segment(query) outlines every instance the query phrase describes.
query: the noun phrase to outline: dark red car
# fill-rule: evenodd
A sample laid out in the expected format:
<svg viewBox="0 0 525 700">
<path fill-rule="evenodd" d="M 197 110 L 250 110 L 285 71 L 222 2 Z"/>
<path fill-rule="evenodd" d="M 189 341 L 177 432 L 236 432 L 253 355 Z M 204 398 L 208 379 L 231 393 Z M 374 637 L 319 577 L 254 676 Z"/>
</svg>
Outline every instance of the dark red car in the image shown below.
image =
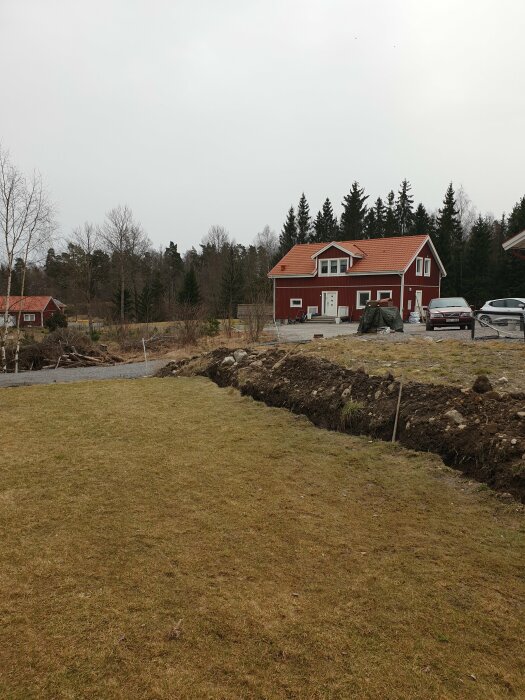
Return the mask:
<svg viewBox="0 0 525 700">
<path fill-rule="evenodd" d="M 437 327 L 459 326 L 460 329 L 472 328 L 474 321 L 473 311 L 464 298 L 458 297 L 451 297 L 449 298 L 437 298 L 430 301 L 427 312 L 426 321 L 426 330 L 433 330 Z"/>
</svg>

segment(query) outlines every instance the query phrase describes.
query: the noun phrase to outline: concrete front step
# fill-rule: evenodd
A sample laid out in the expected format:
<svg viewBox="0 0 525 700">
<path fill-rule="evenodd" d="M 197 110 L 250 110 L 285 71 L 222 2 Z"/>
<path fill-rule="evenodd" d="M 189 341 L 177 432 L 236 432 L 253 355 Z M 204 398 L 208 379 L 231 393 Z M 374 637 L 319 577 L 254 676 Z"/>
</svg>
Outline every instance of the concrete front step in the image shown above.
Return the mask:
<svg viewBox="0 0 525 700">
<path fill-rule="evenodd" d="M 312 323 L 325 324 L 330 323 L 335 324 L 335 317 L 321 316 L 317 316 L 306 320 L 306 323 Z"/>
</svg>

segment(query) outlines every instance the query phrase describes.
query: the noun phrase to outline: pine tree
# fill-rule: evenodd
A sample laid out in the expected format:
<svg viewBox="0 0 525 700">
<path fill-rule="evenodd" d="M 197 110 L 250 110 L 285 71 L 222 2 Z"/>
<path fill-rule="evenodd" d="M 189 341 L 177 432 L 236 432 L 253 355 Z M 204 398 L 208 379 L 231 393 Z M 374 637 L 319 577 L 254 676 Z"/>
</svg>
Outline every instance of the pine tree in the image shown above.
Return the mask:
<svg viewBox="0 0 525 700">
<path fill-rule="evenodd" d="M 491 261 L 492 225 L 488 220 L 479 215 L 471 230 L 471 234 L 465 246 L 465 269 L 464 292 L 469 302 L 481 307 L 489 297 L 491 289 Z"/>
<path fill-rule="evenodd" d="M 299 201 L 297 212 L 297 243 L 302 244 L 306 243 L 310 240 L 311 223 L 311 219 L 309 211 L 309 206 L 304 193 L 303 192 Z"/>
<path fill-rule="evenodd" d="M 413 197 L 410 193 L 411 187 L 410 183 L 405 178 L 401 184 L 395 206 L 395 212 L 399 235 L 409 235 L 413 219 Z"/>
<path fill-rule="evenodd" d="M 192 265 L 187 271 L 184 276 L 183 284 L 178 296 L 179 303 L 194 306 L 198 304 L 201 300 L 200 292 L 194 267 Z"/>
<path fill-rule="evenodd" d="M 393 237 L 398 235 L 398 226 L 395 214 L 395 196 L 392 190 L 387 194 L 387 205 L 385 217 L 384 230 L 384 237 Z"/>
<path fill-rule="evenodd" d="M 447 272 L 447 277 L 443 278 L 442 291 L 443 296 L 462 294 L 463 252 L 463 240 L 462 229 L 455 199 L 455 195 L 452 183 L 448 187 L 443 201 L 443 205 L 438 214 L 436 238 L 438 253 Z"/>
<path fill-rule="evenodd" d="M 328 197 L 326 198 L 321 212 L 319 211 L 314 221 L 313 228 L 310 238 L 310 242 L 330 242 L 336 240 L 339 235 L 339 229 L 337 219 L 334 215 L 332 205 Z"/>
<path fill-rule="evenodd" d="M 340 222 L 341 236 L 342 240 L 357 240 L 363 237 L 364 231 L 364 222 L 367 210 L 365 202 L 368 198 L 364 193 L 364 188 L 360 188 L 358 181 L 353 181 L 349 194 L 345 196 L 342 203 L 343 209 Z"/>
<path fill-rule="evenodd" d="M 426 209 L 421 202 L 417 207 L 413 217 L 412 226 L 412 233 L 415 235 L 419 235 L 430 234 L 430 217 Z"/>
<path fill-rule="evenodd" d="M 291 206 L 288 212 L 288 215 L 279 238 L 280 252 L 281 256 L 283 256 L 298 242 L 297 237 L 297 224 L 293 206 Z"/>
</svg>

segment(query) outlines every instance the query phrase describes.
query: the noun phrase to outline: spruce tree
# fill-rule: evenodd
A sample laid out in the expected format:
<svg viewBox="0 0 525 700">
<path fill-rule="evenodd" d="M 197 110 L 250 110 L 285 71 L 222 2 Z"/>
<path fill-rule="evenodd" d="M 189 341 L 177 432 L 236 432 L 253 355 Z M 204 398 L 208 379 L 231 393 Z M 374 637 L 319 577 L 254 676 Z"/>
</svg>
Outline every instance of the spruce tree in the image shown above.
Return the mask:
<svg viewBox="0 0 525 700">
<path fill-rule="evenodd" d="M 314 221 L 313 228 L 310 238 L 310 242 L 329 242 L 337 240 L 339 233 L 339 229 L 337 219 L 334 215 L 332 205 L 329 198 L 326 198 L 321 212 L 319 211 Z"/>
<path fill-rule="evenodd" d="M 183 284 L 178 296 L 179 303 L 194 306 L 198 305 L 201 300 L 200 292 L 194 267 L 192 265 L 187 271 L 184 276 Z"/>
<path fill-rule="evenodd" d="M 415 235 L 423 235 L 425 234 L 430 235 L 430 217 L 426 209 L 422 203 L 419 203 L 414 214 L 412 225 L 412 233 Z"/>
<path fill-rule="evenodd" d="M 365 216 L 364 227 L 364 238 L 367 239 L 377 237 L 376 234 L 377 225 L 375 207 L 368 210 Z"/>
<path fill-rule="evenodd" d="M 507 266 L 506 287 L 507 291 L 505 296 L 518 296 L 523 297 L 523 282 L 525 278 L 525 262 L 519 253 L 508 251 L 506 254 Z M 508 218 L 507 232 L 507 237 L 511 237 L 525 230 L 525 195 L 514 206 Z"/>
<path fill-rule="evenodd" d="M 299 202 L 297 212 L 297 243 L 302 244 L 306 243 L 310 240 L 311 220 L 308 202 L 303 191 Z"/>
<path fill-rule="evenodd" d="M 470 236 L 465 247 L 465 268 L 464 293 L 469 302 L 481 307 L 489 297 L 491 288 L 491 260 L 492 226 L 491 222 L 479 215 L 472 228 Z"/>
<path fill-rule="evenodd" d="M 236 244 L 229 244 L 226 253 L 221 281 L 220 299 L 221 305 L 221 309 L 225 314 L 225 318 L 233 318 L 235 314 L 237 304 L 242 301 L 243 283 L 243 266 L 242 261 L 244 249 Z"/>
<path fill-rule="evenodd" d="M 452 182 L 448 187 L 443 201 L 443 205 L 438 214 L 436 238 L 438 253 L 447 272 L 447 277 L 443 278 L 442 291 L 443 296 L 462 294 L 463 250 L 463 237 L 459 214 L 457 207 Z"/>
<path fill-rule="evenodd" d="M 374 214 L 374 230 L 368 230 L 368 238 L 380 238 L 384 237 L 385 233 L 385 225 L 386 213 L 384 204 L 382 198 L 378 197 L 375 202 L 373 210 Z"/>
<path fill-rule="evenodd" d="M 411 187 L 410 183 L 405 178 L 401 184 L 395 206 L 395 213 L 399 235 L 409 235 L 413 219 L 413 197 L 410 193 Z"/>
<path fill-rule="evenodd" d="M 297 224 L 293 206 L 291 206 L 288 212 L 288 215 L 279 238 L 280 252 L 281 256 L 283 256 L 298 242 L 297 237 Z"/>
<path fill-rule="evenodd" d="M 344 240 L 357 240 L 363 237 L 364 233 L 364 222 L 367 211 L 367 207 L 365 202 L 369 197 L 364 194 L 364 188 L 360 188 L 358 181 L 353 181 L 349 194 L 344 197 L 342 202 L 343 210 L 340 222 L 341 238 Z"/>
<path fill-rule="evenodd" d="M 387 205 L 385 217 L 384 230 L 384 237 L 393 237 L 398 235 L 398 226 L 395 213 L 395 196 L 392 190 L 387 194 Z"/>
</svg>

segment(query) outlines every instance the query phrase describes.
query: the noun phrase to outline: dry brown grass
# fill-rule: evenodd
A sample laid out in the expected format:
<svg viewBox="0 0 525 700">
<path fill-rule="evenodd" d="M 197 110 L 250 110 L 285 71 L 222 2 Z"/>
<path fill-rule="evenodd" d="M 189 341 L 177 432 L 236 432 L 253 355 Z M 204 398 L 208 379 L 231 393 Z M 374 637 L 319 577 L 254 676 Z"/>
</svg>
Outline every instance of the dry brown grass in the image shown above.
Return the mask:
<svg viewBox="0 0 525 700">
<path fill-rule="evenodd" d="M 431 383 L 470 387 L 478 374 L 485 374 L 495 383 L 495 387 L 508 391 L 525 391 L 525 344 L 521 342 L 444 340 L 440 342 L 430 341 L 420 338 L 412 338 L 404 342 L 396 342 L 391 340 L 371 337 L 361 338 L 347 336 L 321 341 L 314 341 L 299 347 L 298 351 L 322 357 L 350 368 L 363 367 L 371 374 L 382 374 L 388 371 L 411 380 Z M 502 376 L 509 380 L 508 384 L 496 384 Z"/>
<path fill-rule="evenodd" d="M 315 429 L 304 419 L 257 403 L 201 379 L 180 378 L 2 389 L 3 450 L 0 456 L 0 697 L 8 699 L 275 699 L 489 699 L 525 696 L 524 619 L 525 609 L 523 509 L 451 474 L 435 457 L 405 451 L 397 447 Z"/>
</svg>

